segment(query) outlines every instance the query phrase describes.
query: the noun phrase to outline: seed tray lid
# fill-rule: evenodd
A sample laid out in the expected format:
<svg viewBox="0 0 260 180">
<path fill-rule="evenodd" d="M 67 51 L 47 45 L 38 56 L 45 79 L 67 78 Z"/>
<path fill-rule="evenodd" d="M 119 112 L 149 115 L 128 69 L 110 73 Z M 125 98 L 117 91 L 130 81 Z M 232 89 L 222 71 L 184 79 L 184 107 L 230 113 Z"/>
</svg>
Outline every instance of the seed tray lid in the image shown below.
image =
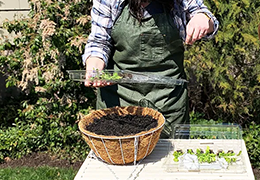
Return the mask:
<svg viewBox="0 0 260 180">
<path fill-rule="evenodd" d="M 211 125 L 195 124 L 176 124 L 174 128 L 174 139 L 236 139 L 241 140 L 242 138 L 242 129 L 240 125 L 234 124 L 215 124 Z"/>
<path fill-rule="evenodd" d="M 150 73 L 145 72 L 139 73 L 141 72 L 135 72 L 127 70 L 121 70 L 117 71 L 111 70 L 104 70 L 102 71 L 92 71 L 89 73 L 92 77 L 89 80 L 93 82 L 96 81 L 104 81 L 113 83 L 124 84 L 131 84 L 146 83 L 162 85 L 169 86 L 173 86 L 182 85 L 188 82 L 187 80 L 183 79 L 178 79 L 167 76 L 161 76 Z M 69 76 L 71 80 L 83 82 L 86 80 L 85 76 L 87 71 L 83 70 L 68 70 Z"/>
</svg>

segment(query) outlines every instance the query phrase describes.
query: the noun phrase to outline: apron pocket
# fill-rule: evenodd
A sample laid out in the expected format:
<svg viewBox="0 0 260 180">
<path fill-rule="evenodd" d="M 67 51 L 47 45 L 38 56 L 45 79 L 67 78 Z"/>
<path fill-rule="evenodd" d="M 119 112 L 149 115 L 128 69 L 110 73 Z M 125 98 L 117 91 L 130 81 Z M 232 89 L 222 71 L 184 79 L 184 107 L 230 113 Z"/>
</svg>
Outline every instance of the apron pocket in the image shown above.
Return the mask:
<svg viewBox="0 0 260 180">
<path fill-rule="evenodd" d="M 140 59 L 144 61 L 149 61 L 149 63 L 160 63 L 161 61 L 162 55 L 164 52 L 165 47 L 163 46 L 165 45 L 164 40 L 161 34 L 154 35 L 153 33 L 142 33 L 140 36 L 140 49 L 141 55 Z"/>
</svg>

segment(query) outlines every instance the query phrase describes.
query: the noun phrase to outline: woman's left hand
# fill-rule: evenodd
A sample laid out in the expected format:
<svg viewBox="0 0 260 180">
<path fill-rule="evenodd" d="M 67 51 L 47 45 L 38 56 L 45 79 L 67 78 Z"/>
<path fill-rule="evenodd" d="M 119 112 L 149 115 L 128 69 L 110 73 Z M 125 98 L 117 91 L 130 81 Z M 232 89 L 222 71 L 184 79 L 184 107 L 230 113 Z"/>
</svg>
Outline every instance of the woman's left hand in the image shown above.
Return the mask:
<svg viewBox="0 0 260 180">
<path fill-rule="evenodd" d="M 210 33 L 213 32 L 214 28 L 214 25 L 212 20 L 207 17 L 204 13 L 198 13 L 192 17 L 187 25 L 186 30 L 186 38 L 185 43 L 190 45 L 194 43 L 195 41 L 200 39 Z"/>
</svg>

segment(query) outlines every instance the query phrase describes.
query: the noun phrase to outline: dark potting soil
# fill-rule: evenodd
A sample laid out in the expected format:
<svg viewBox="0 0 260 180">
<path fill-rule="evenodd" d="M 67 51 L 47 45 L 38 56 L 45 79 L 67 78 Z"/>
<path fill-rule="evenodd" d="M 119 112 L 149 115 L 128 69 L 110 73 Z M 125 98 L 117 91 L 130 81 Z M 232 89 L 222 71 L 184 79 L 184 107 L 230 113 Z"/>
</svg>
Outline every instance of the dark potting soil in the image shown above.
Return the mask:
<svg viewBox="0 0 260 180">
<path fill-rule="evenodd" d="M 114 136 L 120 136 L 133 135 L 139 133 L 143 131 L 147 131 L 157 126 L 158 124 L 157 120 L 152 117 L 153 116 L 145 115 L 147 116 L 129 115 L 121 116 L 117 114 L 108 114 L 110 115 L 102 116 L 99 120 L 98 118 L 94 119 L 93 123 L 90 124 L 85 128 L 89 131 L 99 135 Z"/>
</svg>

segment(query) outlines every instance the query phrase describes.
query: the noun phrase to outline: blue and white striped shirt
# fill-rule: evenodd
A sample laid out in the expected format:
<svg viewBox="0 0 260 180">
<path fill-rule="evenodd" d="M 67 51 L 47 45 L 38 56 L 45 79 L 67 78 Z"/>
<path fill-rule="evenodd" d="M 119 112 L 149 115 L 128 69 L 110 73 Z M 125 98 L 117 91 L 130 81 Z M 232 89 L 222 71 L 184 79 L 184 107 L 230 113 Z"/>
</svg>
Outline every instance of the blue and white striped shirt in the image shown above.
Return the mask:
<svg viewBox="0 0 260 180">
<path fill-rule="evenodd" d="M 111 31 L 114 24 L 117 18 L 120 14 L 124 7 L 124 0 L 93 0 L 93 6 L 91 12 L 92 21 L 91 32 L 88 38 L 88 43 L 86 44 L 84 53 L 82 56 L 83 63 L 85 64 L 85 60 L 90 56 L 94 56 L 103 59 L 106 65 L 111 54 L 113 47 L 111 36 Z M 180 4 L 175 2 L 177 0 L 172 0 L 174 1 L 174 9 L 172 12 L 172 16 L 177 27 L 183 40 L 185 40 L 186 34 L 186 26 L 189 20 L 193 16 L 198 13 L 205 13 L 213 20 L 214 24 L 214 32 L 204 38 L 211 39 L 216 33 L 218 29 L 219 23 L 215 16 L 211 13 L 205 5 L 204 6 L 203 0 L 183 0 Z"/>
</svg>

